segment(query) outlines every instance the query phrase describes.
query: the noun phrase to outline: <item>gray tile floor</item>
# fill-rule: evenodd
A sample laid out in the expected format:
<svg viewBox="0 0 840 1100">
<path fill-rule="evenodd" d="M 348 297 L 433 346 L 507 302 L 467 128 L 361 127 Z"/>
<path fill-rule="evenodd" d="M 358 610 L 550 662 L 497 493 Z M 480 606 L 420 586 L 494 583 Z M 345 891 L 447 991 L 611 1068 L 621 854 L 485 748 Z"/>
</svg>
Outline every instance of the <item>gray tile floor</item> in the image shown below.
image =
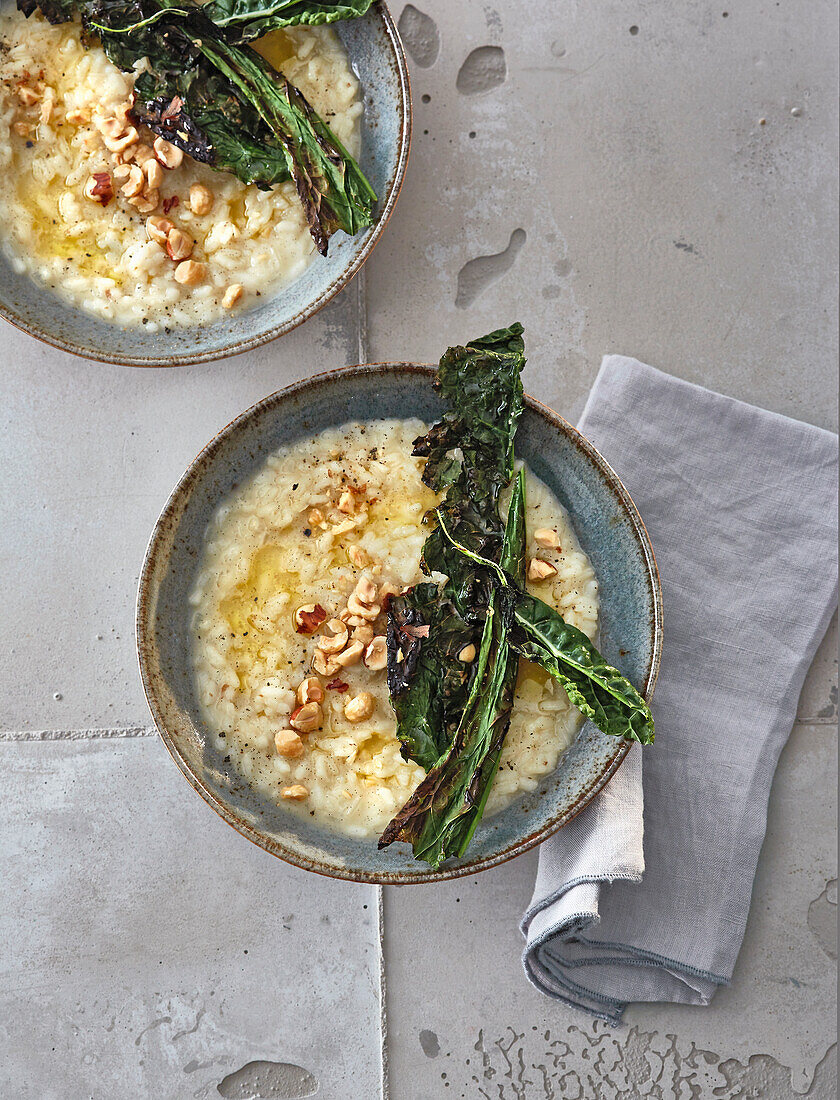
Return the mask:
<svg viewBox="0 0 840 1100">
<path fill-rule="evenodd" d="M 207 439 L 246 405 L 298 377 L 358 359 L 435 359 L 446 345 L 519 317 L 528 333 L 527 388 L 574 420 L 606 351 L 629 353 L 690 380 L 836 430 L 836 2 L 752 0 L 570 3 L 424 0 L 393 5 L 411 53 L 416 136 L 404 192 L 387 232 L 361 278 L 305 327 L 252 355 L 172 372 L 98 366 L 65 356 L 3 327 L 0 560 L 3 564 L 0 837 L 6 888 L 0 896 L 0 1095 L 18 1100 L 294 1096 L 313 1092 L 329 1100 L 421 1100 L 441 1096 L 513 1100 L 833 1097 L 836 1089 L 833 968 L 836 955 L 835 787 L 837 702 L 836 620 L 805 684 L 796 726 L 779 765 L 746 939 L 733 982 L 708 1009 L 637 1006 L 620 1029 L 607 1029 L 538 996 L 521 976 L 518 921 L 533 884 L 534 856 L 458 884 L 384 892 L 388 1074 L 382 1072 L 379 894 L 375 889 L 329 882 L 285 867 L 232 834 L 190 791 L 149 729 L 132 647 L 133 597 L 147 534 L 172 484 Z"/>
</svg>

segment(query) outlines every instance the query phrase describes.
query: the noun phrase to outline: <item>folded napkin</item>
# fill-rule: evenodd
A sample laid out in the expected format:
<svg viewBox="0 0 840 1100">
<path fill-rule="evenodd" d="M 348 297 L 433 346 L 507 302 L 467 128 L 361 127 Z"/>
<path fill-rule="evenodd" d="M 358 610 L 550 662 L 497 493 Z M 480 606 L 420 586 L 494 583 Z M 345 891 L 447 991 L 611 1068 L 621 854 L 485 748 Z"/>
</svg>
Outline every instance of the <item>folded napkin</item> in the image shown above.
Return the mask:
<svg viewBox="0 0 840 1100">
<path fill-rule="evenodd" d="M 527 942 L 523 960 L 528 977 L 541 991 L 615 1023 L 629 1002 L 658 1000 L 707 1005 L 718 985 L 729 982 L 743 937 L 758 856 L 765 832 L 768 796 L 778 756 L 793 724 L 801 685 L 837 600 L 837 436 L 686 383 L 629 358 L 608 355 L 604 360 L 579 426 L 623 479 L 648 528 L 661 575 L 665 627 L 663 660 L 653 702 L 657 741 L 643 750 L 634 747 L 612 781 L 580 815 L 541 847 L 535 894 L 521 926 Z"/>
</svg>

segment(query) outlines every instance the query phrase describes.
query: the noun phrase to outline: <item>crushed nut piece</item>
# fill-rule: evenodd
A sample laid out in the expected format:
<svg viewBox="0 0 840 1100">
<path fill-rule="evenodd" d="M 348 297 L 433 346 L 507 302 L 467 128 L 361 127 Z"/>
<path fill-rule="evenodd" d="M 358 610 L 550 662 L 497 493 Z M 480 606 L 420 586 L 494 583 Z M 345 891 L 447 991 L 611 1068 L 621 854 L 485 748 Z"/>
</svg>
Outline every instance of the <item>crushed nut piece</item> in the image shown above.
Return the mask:
<svg viewBox="0 0 840 1100">
<path fill-rule="evenodd" d="M 164 173 L 161 166 L 154 156 L 150 156 L 143 161 L 142 165 L 142 169 L 146 182 L 147 189 L 157 189 L 161 187 L 164 177 Z"/>
<path fill-rule="evenodd" d="M 331 632 L 332 637 L 325 635 L 319 638 L 316 645 L 324 654 L 333 655 L 340 653 L 347 645 L 349 636 L 347 627 L 339 618 L 334 618 L 327 623 L 325 629 Z"/>
<path fill-rule="evenodd" d="M 223 307 L 227 309 L 231 308 L 243 297 L 244 289 L 241 284 L 236 283 L 228 286 L 223 296 L 222 303 Z"/>
<path fill-rule="evenodd" d="M 85 108 L 75 108 L 66 112 L 65 117 L 66 122 L 74 126 L 79 126 L 86 124 L 90 121 L 90 114 Z"/>
<path fill-rule="evenodd" d="M 354 495 L 350 488 L 346 488 L 340 496 L 337 507 L 339 511 L 345 514 L 353 514 L 356 508 Z"/>
<path fill-rule="evenodd" d="M 387 644 L 385 636 L 381 635 L 375 637 L 365 650 L 364 657 L 364 664 L 368 669 L 376 671 L 384 669 L 387 665 Z"/>
<path fill-rule="evenodd" d="M 166 248 L 168 234 L 174 227 L 172 222 L 161 216 L 152 216 L 147 219 L 146 224 L 146 230 L 148 238 L 154 241 L 162 247 Z"/>
<path fill-rule="evenodd" d="M 343 668 L 350 667 L 358 663 L 361 658 L 365 648 L 363 643 L 359 641 L 352 641 L 343 651 L 339 653 L 333 658 L 336 664 Z"/>
<path fill-rule="evenodd" d="M 373 712 L 375 704 L 374 697 L 368 692 L 362 692 L 347 701 L 344 706 L 344 714 L 348 721 L 355 723 L 363 720 L 371 716 Z"/>
<path fill-rule="evenodd" d="M 195 285 L 201 282 L 205 279 L 207 272 L 207 264 L 196 262 L 192 260 L 186 260 L 178 264 L 175 270 L 174 277 L 176 281 L 183 285 Z"/>
<path fill-rule="evenodd" d="M 373 641 L 374 635 L 373 628 L 365 622 L 364 625 L 356 626 L 353 631 L 352 640 L 361 642 L 366 646 Z"/>
<path fill-rule="evenodd" d="M 32 132 L 32 126 L 25 122 L 17 121 L 12 124 L 13 131 L 19 136 L 24 137 L 28 137 Z"/>
<path fill-rule="evenodd" d="M 331 657 L 329 657 L 320 650 L 316 649 L 313 655 L 312 662 L 312 666 L 315 672 L 322 676 L 326 677 L 334 675 L 338 670 L 338 666 Z"/>
<path fill-rule="evenodd" d="M 324 692 L 319 679 L 316 677 L 306 677 L 298 687 L 296 694 L 297 701 L 301 705 L 311 702 L 321 703 L 324 698 Z"/>
<path fill-rule="evenodd" d="M 535 558 L 530 561 L 528 568 L 528 579 L 536 582 L 545 580 L 557 573 L 557 569 L 551 564 L 540 559 Z"/>
<path fill-rule="evenodd" d="M 367 552 L 360 545 L 354 544 L 347 549 L 347 554 L 348 558 L 353 565 L 360 569 L 370 565 L 371 559 Z"/>
<path fill-rule="evenodd" d="M 208 213 L 212 208 L 214 200 L 213 194 L 208 187 L 201 183 L 195 183 L 190 187 L 189 196 L 189 201 L 190 207 L 193 213 L 200 216 Z"/>
<path fill-rule="evenodd" d="M 284 799 L 301 801 L 306 799 L 309 793 L 306 787 L 300 784 L 296 784 L 281 790 L 281 795 Z"/>
<path fill-rule="evenodd" d="M 17 89 L 17 95 L 20 103 L 26 107 L 32 106 L 40 101 L 41 96 L 38 92 L 24 84 L 20 84 Z"/>
<path fill-rule="evenodd" d="M 123 164 L 116 167 L 113 174 L 114 182 L 119 186 L 122 193 L 129 199 L 141 194 L 144 188 L 144 177 L 142 169 L 138 165 Z"/>
<path fill-rule="evenodd" d="M 154 153 L 158 160 L 165 168 L 172 169 L 178 168 L 181 164 L 183 160 L 183 153 L 181 149 L 161 137 L 157 137 L 154 141 L 153 145 Z"/>
<path fill-rule="evenodd" d="M 306 634 L 313 634 L 318 628 L 327 619 L 327 611 L 319 604 L 304 605 L 297 609 L 294 616 L 295 625 L 297 633 Z"/>
<path fill-rule="evenodd" d="M 155 160 L 154 153 L 151 147 L 144 143 L 139 143 L 126 151 L 126 158 L 144 167 L 149 160 Z"/>
<path fill-rule="evenodd" d="M 321 728 L 323 721 L 323 712 L 319 703 L 313 701 L 300 706 L 293 711 L 290 718 L 290 724 L 294 730 L 303 733 L 309 733 Z"/>
<path fill-rule="evenodd" d="M 283 730 L 276 732 L 274 740 L 276 751 L 279 755 L 292 758 L 301 756 L 304 751 L 304 745 L 300 735 L 292 730 Z"/>
<path fill-rule="evenodd" d="M 470 663 L 475 659 L 477 651 L 474 644 L 470 643 L 461 650 L 458 655 L 458 660 L 464 663 Z"/>
<path fill-rule="evenodd" d="M 166 246 L 166 250 L 170 259 L 176 262 L 187 260 L 192 254 L 194 247 L 194 241 L 190 236 L 179 228 L 174 227 L 167 233 Z"/>
<path fill-rule="evenodd" d="M 129 204 L 136 208 L 139 213 L 146 214 L 153 212 L 159 205 L 160 199 L 158 191 L 149 191 L 135 196 L 127 200 Z"/>
<path fill-rule="evenodd" d="M 84 187 L 84 193 L 85 197 L 106 207 L 113 197 L 113 187 L 110 173 L 106 172 L 97 172 L 90 177 Z"/>
<path fill-rule="evenodd" d="M 560 545 L 559 537 L 556 531 L 551 529 L 538 529 L 534 531 L 534 539 L 538 546 L 547 549 L 558 549 Z"/>
</svg>

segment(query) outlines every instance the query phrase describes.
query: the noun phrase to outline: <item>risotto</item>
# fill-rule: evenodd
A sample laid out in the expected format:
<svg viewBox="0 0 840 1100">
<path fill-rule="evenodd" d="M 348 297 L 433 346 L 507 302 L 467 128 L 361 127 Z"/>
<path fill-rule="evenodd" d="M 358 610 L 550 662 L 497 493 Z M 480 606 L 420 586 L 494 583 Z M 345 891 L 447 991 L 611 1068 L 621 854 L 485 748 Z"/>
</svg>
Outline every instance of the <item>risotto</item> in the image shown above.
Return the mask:
<svg viewBox="0 0 840 1100">
<path fill-rule="evenodd" d="M 425 459 L 412 457 L 412 441 L 428 429 L 420 420 L 350 423 L 278 450 L 257 474 L 219 507 L 207 532 L 199 573 L 191 596 L 193 661 L 198 695 L 214 748 L 265 796 L 359 839 L 378 835 L 422 780 L 424 769 L 402 757 L 387 687 L 384 606 L 389 596 L 424 579 L 418 564 L 427 532 L 420 521 L 438 498 L 420 481 Z M 485 812 L 493 814 L 552 771 L 581 726 L 581 714 L 542 669 L 522 660 L 511 724 Z M 529 589 L 594 640 L 598 625 L 598 582 L 561 505 L 541 481 L 526 470 Z"/>
<path fill-rule="evenodd" d="M 83 48 L 77 22 L 52 26 L 38 13 L 28 19 L 15 10 L 0 15 L 0 237 L 13 266 L 94 315 L 124 325 L 145 325 L 149 330 L 211 322 L 231 310 L 252 307 L 301 274 L 316 254 L 304 212 L 291 181 L 265 192 L 196 161 L 146 129 L 133 127 L 130 117 L 134 76 L 117 70 L 100 47 Z M 358 81 L 336 33 L 329 27 L 296 27 L 264 36 L 255 47 L 301 91 L 353 156 L 359 155 L 362 106 Z"/>
</svg>

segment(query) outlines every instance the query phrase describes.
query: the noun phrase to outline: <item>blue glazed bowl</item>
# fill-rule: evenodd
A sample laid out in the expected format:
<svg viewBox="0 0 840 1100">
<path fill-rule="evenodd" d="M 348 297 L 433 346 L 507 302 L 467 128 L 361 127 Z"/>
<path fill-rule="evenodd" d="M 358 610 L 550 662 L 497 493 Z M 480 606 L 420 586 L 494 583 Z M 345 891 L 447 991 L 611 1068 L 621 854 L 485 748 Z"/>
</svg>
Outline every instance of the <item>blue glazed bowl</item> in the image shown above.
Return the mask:
<svg viewBox="0 0 840 1100">
<path fill-rule="evenodd" d="M 354 840 L 293 814 L 256 793 L 209 743 L 191 672 L 188 595 L 194 582 L 207 524 L 221 500 L 259 469 L 273 450 L 298 438 L 356 419 L 416 417 L 432 422 L 444 410 L 431 384 L 435 369 L 406 363 L 344 368 L 298 383 L 263 400 L 234 420 L 195 459 L 173 492 L 153 532 L 140 579 L 137 614 L 137 644 L 143 684 L 154 720 L 167 748 L 190 783 L 225 820 L 252 841 L 292 864 L 334 877 L 377 883 L 420 883 L 470 874 L 497 865 L 537 844 L 574 817 L 612 777 L 630 747 L 587 722 L 552 774 L 533 792 L 520 795 L 508 808 L 481 823 L 464 860 L 449 862 L 439 873 L 414 860 L 408 844 L 394 844 L 380 853 L 374 840 Z M 563 502 L 598 576 L 601 605 L 601 649 L 650 698 L 658 672 L 662 641 L 661 591 L 653 552 L 641 518 L 617 476 L 585 438 L 552 411 L 529 398 L 517 435 L 517 453 Z"/>
<path fill-rule="evenodd" d="M 374 226 L 352 238 L 340 232 L 331 239 L 328 258 L 316 256 L 302 276 L 259 307 L 223 318 L 207 325 L 174 328 L 150 334 L 140 326 L 125 328 L 98 318 L 66 302 L 27 275 L 14 273 L 7 258 L 0 251 L 0 315 L 22 330 L 58 348 L 94 360 L 140 366 L 173 366 L 210 360 L 247 351 L 293 329 L 314 314 L 348 284 L 373 250 L 396 204 L 408 160 L 411 129 L 411 99 L 408 73 L 402 45 L 385 3 L 379 0 L 364 17 L 335 25 L 360 80 L 364 103 L 360 165 L 379 197 Z M 0 0 L 0 7 L 11 6 L 15 0 Z"/>
</svg>

